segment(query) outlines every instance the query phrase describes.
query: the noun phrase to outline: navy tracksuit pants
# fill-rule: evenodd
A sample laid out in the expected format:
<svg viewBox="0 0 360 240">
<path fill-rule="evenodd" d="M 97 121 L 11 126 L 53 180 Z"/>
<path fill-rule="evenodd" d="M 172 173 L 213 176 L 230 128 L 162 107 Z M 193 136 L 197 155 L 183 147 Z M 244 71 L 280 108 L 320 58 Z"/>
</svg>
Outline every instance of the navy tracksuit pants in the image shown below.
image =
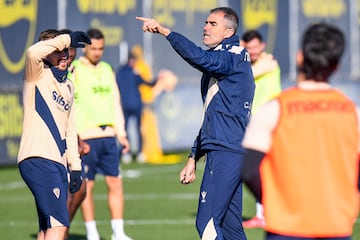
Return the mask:
<svg viewBox="0 0 360 240">
<path fill-rule="evenodd" d="M 196 219 L 196 226 L 202 240 L 246 240 L 246 236 L 242 224 L 242 184 L 240 180 L 240 175 L 242 163 L 242 154 L 226 151 L 211 151 L 206 154 L 206 164 L 201 186 L 198 207 L 198 211 Z"/>
</svg>

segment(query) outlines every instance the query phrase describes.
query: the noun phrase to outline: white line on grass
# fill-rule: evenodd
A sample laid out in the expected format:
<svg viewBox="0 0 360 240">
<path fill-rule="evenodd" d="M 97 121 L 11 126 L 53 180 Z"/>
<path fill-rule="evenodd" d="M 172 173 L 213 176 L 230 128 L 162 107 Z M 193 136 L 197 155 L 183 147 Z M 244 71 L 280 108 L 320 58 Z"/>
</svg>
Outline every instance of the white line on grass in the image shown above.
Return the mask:
<svg viewBox="0 0 360 240">
<path fill-rule="evenodd" d="M 165 173 L 173 172 L 177 173 L 180 170 L 178 166 L 168 165 L 170 166 L 160 166 L 157 168 L 142 168 L 132 169 L 122 170 L 122 177 L 125 178 L 139 178 L 143 176 L 160 175 L 158 174 Z M 23 181 L 19 180 L 21 181 L 16 181 L 4 183 L 0 183 L 0 191 L 5 190 L 17 189 L 26 188 L 26 184 Z M 97 175 L 96 179 L 99 180 L 103 179 L 103 175 Z M 178 175 L 174 175 L 174 179 L 177 179 Z"/>
<path fill-rule="evenodd" d="M 133 220 L 129 219 L 124 221 L 125 225 L 190 225 L 195 223 L 195 219 L 153 219 Z M 13 227 L 32 226 L 30 225 L 36 226 L 37 222 L 38 221 L 0 221 L 0 225 L 3 227 Z M 96 220 L 97 225 L 102 226 L 109 225 L 109 220 Z M 76 220 L 71 223 L 72 226 L 76 225 L 77 226 L 81 226 L 85 224 L 81 221 L 76 221 Z"/>
<path fill-rule="evenodd" d="M 195 223 L 195 218 L 193 219 L 150 219 L 136 220 L 128 219 L 124 221 L 125 225 L 191 225 Z M 36 226 L 37 222 L 38 221 L 0 221 L 0 225 L 3 227 L 16 227 L 29 226 L 31 225 Z M 96 220 L 98 226 L 103 226 L 109 225 L 109 220 Z M 76 220 L 71 223 L 72 226 L 76 225 L 77 226 L 81 226 L 84 224 L 83 221 L 78 221 Z M 356 223 L 360 223 L 360 218 L 356 219 Z"/>
<path fill-rule="evenodd" d="M 130 194 L 132 193 L 126 194 L 125 192 L 125 200 L 131 201 L 146 200 L 193 200 L 198 198 L 198 194 L 194 193 L 160 193 L 138 194 Z M 2 196 L 0 199 L 0 203 L 11 203 L 28 202 L 33 200 L 33 196 L 29 193 L 28 195 L 20 194 L 8 196 Z M 98 201 L 107 201 L 107 194 L 94 194 L 94 199 Z"/>
<path fill-rule="evenodd" d="M 15 182 L 1 183 L 0 186 L 0 191 L 3 190 L 9 190 L 14 189 L 25 188 L 26 186 L 24 182 L 22 181 L 13 181 Z"/>
<path fill-rule="evenodd" d="M 129 219 L 131 220 L 126 220 L 124 221 L 125 225 L 180 225 L 178 224 L 185 225 L 195 224 L 195 219 L 149 219 L 137 220 L 133 220 Z M 98 225 L 109 225 L 109 220 L 103 220 L 97 221 L 99 220 L 95 221 L 100 224 Z M 73 224 L 74 223 L 77 225 L 81 225 L 85 224 L 81 221 L 75 221 L 71 223 Z"/>
</svg>

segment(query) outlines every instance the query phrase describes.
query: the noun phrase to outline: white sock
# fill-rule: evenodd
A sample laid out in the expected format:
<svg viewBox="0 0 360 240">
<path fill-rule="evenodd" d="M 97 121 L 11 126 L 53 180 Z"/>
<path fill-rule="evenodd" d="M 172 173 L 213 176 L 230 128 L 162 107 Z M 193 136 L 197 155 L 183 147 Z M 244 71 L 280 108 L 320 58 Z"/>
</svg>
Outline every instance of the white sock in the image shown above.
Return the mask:
<svg viewBox="0 0 360 240">
<path fill-rule="evenodd" d="M 96 221 L 89 221 L 85 222 L 86 231 L 88 236 L 97 236 L 99 235 L 96 225 Z"/>
<path fill-rule="evenodd" d="M 111 222 L 112 230 L 114 235 L 116 236 L 120 236 L 125 234 L 124 231 L 124 220 L 122 219 L 112 219 Z"/>
<path fill-rule="evenodd" d="M 256 202 L 256 217 L 261 218 L 259 219 L 264 219 L 263 212 L 263 207 L 261 203 Z"/>
</svg>

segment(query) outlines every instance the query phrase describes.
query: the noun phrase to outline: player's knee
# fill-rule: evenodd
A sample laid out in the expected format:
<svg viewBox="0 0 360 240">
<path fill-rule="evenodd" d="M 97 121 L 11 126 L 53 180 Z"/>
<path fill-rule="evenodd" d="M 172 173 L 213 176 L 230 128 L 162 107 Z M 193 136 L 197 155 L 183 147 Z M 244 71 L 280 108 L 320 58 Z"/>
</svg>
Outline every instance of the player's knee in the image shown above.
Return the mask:
<svg viewBox="0 0 360 240">
<path fill-rule="evenodd" d="M 86 188 L 82 188 L 84 189 L 80 189 L 79 193 L 79 197 L 82 202 L 86 197 Z"/>
<path fill-rule="evenodd" d="M 86 196 L 86 190 L 87 192 L 86 188 L 87 190 L 86 186 L 86 182 L 84 181 L 83 181 L 80 188 L 79 192 L 80 192 L 82 197 L 85 198 Z"/>
</svg>

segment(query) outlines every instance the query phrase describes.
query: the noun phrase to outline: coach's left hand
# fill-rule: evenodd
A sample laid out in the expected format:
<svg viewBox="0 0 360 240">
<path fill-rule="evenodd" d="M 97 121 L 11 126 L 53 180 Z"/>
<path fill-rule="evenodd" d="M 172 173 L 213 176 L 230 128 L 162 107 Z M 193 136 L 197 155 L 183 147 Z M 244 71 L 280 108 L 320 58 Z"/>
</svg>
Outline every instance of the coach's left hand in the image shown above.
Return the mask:
<svg viewBox="0 0 360 240">
<path fill-rule="evenodd" d="M 188 160 L 185 166 L 180 173 L 180 183 L 183 184 L 189 184 L 194 182 L 196 178 L 196 162 L 194 158 L 190 156 L 189 155 Z"/>
</svg>

